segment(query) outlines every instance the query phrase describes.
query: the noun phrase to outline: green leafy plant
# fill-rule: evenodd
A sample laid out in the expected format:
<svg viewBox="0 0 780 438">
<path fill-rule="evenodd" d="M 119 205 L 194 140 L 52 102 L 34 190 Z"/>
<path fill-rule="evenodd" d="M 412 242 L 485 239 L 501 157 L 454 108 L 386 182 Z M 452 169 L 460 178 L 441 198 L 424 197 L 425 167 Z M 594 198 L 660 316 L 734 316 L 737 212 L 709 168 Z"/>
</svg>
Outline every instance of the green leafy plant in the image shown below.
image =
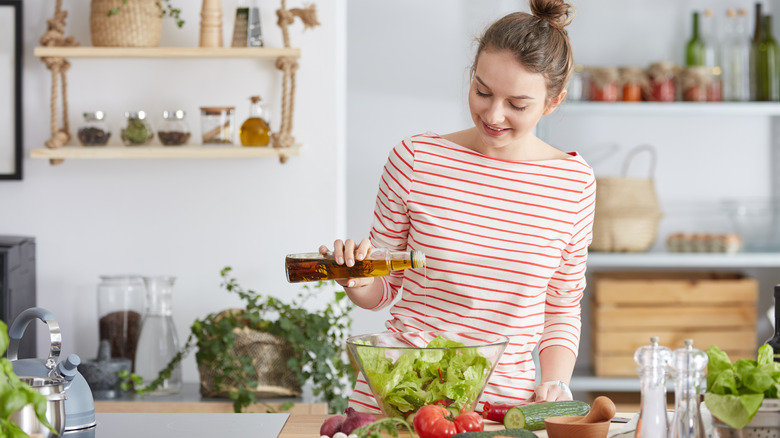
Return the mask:
<svg viewBox="0 0 780 438">
<path fill-rule="evenodd" d="M 708 361 L 707 390 L 705 394 L 705 403 L 711 414 L 724 423 L 736 429 L 741 429 L 749 423 L 762 405 L 764 398 L 777 399 L 780 388 L 780 363 L 774 362 L 772 347 L 765 344 L 758 349 L 757 359 L 739 359 L 732 364 L 728 355 L 716 346 L 711 346 L 707 349 Z"/>
<path fill-rule="evenodd" d="M 161 17 L 167 15 L 174 19 L 176 23 L 177 27 L 182 28 L 185 22 L 181 17 L 180 19 L 181 10 L 177 8 L 173 7 L 169 0 L 158 0 L 156 4 L 160 10 Z M 121 11 L 121 7 L 117 7 L 109 10 L 108 15 L 109 17 L 117 14 Z M 122 0 L 122 5 L 126 5 L 129 0 Z"/>
<path fill-rule="evenodd" d="M 302 386 L 311 381 L 313 396 L 326 402 L 331 413 L 343 412 L 347 405 L 347 395 L 354 384 L 356 377 L 347 353 L 345 341 L 352 323 L 350 312 L 354 306 L 343 291 L 334 291 L 334 297 L 323 310 L 309 311 L 304 305 L 313 297 L 325 293 L 322 289 L 334 283 L 319 282 L 312 286 L 305 285 L 304 290 L 288 304 L 274 297 L 263 295 L 240 286 L 235 278 L 230 277 L 231 267 L 226 267 L 221 271 L 222 285 L 228 292 L 237 294 L 245 303 L 244 311 L 213 313 L 194 321 L 186 343 L 155 380 L 143 387 L 139 376 L 130 376 L 124 387 L 128 389 L 131 381 L 137 393 L 144 394 L 160 386 L 171 374 L 176 365 L 196 347 L 196 362 L 222 371 L 215 379 L 216 389 L 228 391 L 236 413 L 258 400 L 252 390 L 257 386 L 258 376 L 251 357 L 237 357 L 231 354 L 236 338 L 235 331 L 247 328 L 268 333 L 286 341 L 293 348 L 293 354 L 286 365 L 296 373 L 298 381 Z M 234 390 L 225 387 L 224 380 L 243 383 Z M 128 373 L 120 377 L 127 379 Z"/>
<path fill-rule="evenodd" d="M 29 437 L 16 423 L 11 420 L 12 415 L 29 404 L 33 405 L 36 416 L 42 424 L 54 433 L 56 432 L 46 418 L 47 398 L 33 389 L 26 383 L 20 380 L 13 370 L 13 363 L 4 356 L 9 344 L 9 339 L 6 322 L 0 321 L 0 436 L 12 438 Z"/>
</svg>

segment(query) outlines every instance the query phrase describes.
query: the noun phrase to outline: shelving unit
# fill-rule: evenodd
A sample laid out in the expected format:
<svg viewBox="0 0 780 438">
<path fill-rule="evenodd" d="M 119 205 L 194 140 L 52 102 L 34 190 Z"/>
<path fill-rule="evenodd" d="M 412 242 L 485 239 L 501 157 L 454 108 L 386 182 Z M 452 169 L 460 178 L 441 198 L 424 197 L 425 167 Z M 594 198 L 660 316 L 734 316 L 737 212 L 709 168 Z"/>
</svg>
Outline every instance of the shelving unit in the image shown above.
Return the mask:
<svg viewBox="0 0 780 438">
<path fill-rule="evenodd" d="M 587 102 L 573 101 L 566 102 L 555 111 L 561 115 L 621 115 L 636 116 L 641 115 L 652 116 L 712 116 L 716 115 L 737 116 L 780 116 L 780 103 L 776 102 L 671 102 L 667 103 L 659 102 Z"/>
<path fill-rule="evenodd" d="M 110 145 L 106 146 L 95 146 L 67 145 L 57 149 L 43 148 L 32 149 L 29 156 L 33 159 L 124 159 L 191 158 L 254 158 L 299 156 L 302 146 L 298 144 L 285 148 L 261 147 L 245 147 L 234 145 L 205 145 L 192 143 L 184 146 L 165 146 L 159 145 L 137 146 Z M 131 47 L 36 47 L 33 52 L 36 57 L 89 58 L 102 58 L 190 59 L 239 58 L 272 61 L 281 58 L 299 58 L 301 54 L 299 48 L 266 48 L 244 47 L 240 48 L 162 47 L 141 48 Z"/>
</svg>

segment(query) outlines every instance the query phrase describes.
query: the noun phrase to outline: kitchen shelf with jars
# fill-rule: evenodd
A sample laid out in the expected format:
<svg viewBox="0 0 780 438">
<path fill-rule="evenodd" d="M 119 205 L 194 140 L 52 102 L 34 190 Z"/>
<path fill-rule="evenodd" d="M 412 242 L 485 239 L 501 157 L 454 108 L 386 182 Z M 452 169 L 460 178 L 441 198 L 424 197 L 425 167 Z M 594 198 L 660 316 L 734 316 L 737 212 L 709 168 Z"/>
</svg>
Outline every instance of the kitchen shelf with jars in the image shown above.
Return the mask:
<svg viewBox="0 0 780 438">
<path fill-rule="evenodd" d="M 51 70 L 51 138 L 45 142 L 45 148 L 32 149 L 29 156 L 34 159 L 49 159 L 52 164 L 59 164 L 65 159 L 192 158 L 230 158 L 277 157 L 283 163 L 291 156 L 299 156 L 301 148 L 292 135 L 292 125 L 297 59 L 301 56 L 300 49 L 291 47 L 288 26 L 299 17 L 306 28 L 319 25 L 314 6 L 288 9 L 284 0 L 277 12 L 284 42 L 283 47 L 263 47 L 257 22 L 241 24 L 239 18 L 248 19 L 248 11 L 237 10 L 232 47 L 224 47 L 222 43 L 221 5 L 218 0 L 203 1 L 200 47 L 159 47 L 159 28 L 154 41 L 146 39 L 165 14 L 150 14 L 128 5 L 120 12 L 97 13 L 93 0 L 90 30 L 95 47 L 80 46 L 72 37 L 64 37 L 65 15 L 59 2 L 55 6 L 54 18 L 47 21 L 48 28 L 40 40 L 41 46 L 34 48 L 34 54 Z M 201 138 L 191 142 L 189 126 L 181 110 L 165 111 L 163 125 L 155 133 L 143 111 L 125 113 L 127 123 L 113 137 L 103 121 L 104 114 L 99 111 L 84 114 L 85 121 L 73 137 L 67 119 L 59 126 L 57 107 L 61 97 L 63 116 L 67 117 L 66 71 L 72 58 L 126 59 L 134 58 L 157 59 L 211 59 L 240 58 L 272 61 L 283 74 L 281 82 L 282 94 L 281 124 L 278 132 L 271 132 L 267 122 L 267 111 L 258 96 L 253 96 L 249 119 L 241 126 L 240 142 L 236 141 L 237 128 L 234 107 L 201 107 Z M 119 26 L 119 19 L 101 27 L 99 21 L 117 14 L 128 19 L 124 26 L 137 27 L 136 19 L 143 20 L 142 29 L 121 32 L 115 29 L 109 32 L 105 28 Z M 245 137 L 250 121 L 255 131 L 252 138 Z M 253 17 L 260 13 L 253 2 Z M 144 36 L 143 41 L 133 40 L 139 34 Z M 179 19 L 175 9 L 171 16 Z M 120 33 L 122 41 L 114 41 Z M 140 13 L 142 17 L 129 17 Z"/>
</svg>

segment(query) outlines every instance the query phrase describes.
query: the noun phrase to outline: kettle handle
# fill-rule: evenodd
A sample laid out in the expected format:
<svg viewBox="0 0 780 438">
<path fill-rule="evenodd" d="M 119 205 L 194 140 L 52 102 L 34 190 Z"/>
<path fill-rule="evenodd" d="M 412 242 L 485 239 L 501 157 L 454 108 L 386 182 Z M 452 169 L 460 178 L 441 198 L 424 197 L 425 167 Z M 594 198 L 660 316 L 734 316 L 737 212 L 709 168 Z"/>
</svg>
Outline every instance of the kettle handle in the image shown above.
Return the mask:
<svg viewBox="0 0 780 438">
<path fill-rule="evenodd" d="M 52 371 L 55 367 L 61 351 L 62 343 L 61 331 L 59 325 L 54 316 L 51 312 L 43 308 L 38 307 L 34 307 L 25 310 L 18 315 L 12 324 L 8 332 L 9 336 L 9 345 L 7 351 L 7 358 L 12 361 L 18 360 L 18 350 L 20 341 L 27 327 L 32 320 L 39 319 L 47 324 L 49 330 L 51 343 L 49 354 L 45 366 Z"/>
</svg>

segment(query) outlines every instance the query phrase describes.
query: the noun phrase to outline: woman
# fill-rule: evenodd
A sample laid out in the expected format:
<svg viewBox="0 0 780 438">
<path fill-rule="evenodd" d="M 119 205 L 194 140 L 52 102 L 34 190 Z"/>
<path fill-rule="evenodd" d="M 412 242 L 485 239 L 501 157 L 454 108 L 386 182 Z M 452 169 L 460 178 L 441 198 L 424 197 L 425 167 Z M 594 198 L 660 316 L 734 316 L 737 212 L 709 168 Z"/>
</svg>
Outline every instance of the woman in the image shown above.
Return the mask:
<svg viewBox="0 0 780 438">
<path fill-rule="evenodd" d="M 552 113 L 563 100 L 574 60 L 565 27 L 570 21 L 570 5 L 563 0 L 530 0 L 532 14 L 512 13 L 493 23 L 479 40 L 468 98 L 474 127 L 444 135 L 428 133 L 407 138 L 392 150 L 381 178 L 370 239 L 335 241 L 333 250 L 338 262 L 351 266 L 376 246 L 400 250 L 420 250 L 426 254 L 428 268 L 402 271 L 383 278 L 351 278 L 339 282 L 356 306 L 377 310 L 389 306 L 403 289 L 401 297 L 390 310 L 392 318 L 386 324 L 390 331 L 472 331 L 503 334 L 511 339 L 483 394 L 481 402 L 553 401 L 572 398 L 568 386 L 578 351 L 580 328 L 580 302 L 585 286 L 585 264 L 591 236 L 596 184 L 592 170 L 578 154 L 561 152 L 535 136 L 533 130 L 542 116 Z M 354 408 L 375 413 L 380 412 L 362 375 L 349 402 Z M 535 385 L 536 373 L 531 351 L 539 347 L 541 385 Z"/>
</svg>

